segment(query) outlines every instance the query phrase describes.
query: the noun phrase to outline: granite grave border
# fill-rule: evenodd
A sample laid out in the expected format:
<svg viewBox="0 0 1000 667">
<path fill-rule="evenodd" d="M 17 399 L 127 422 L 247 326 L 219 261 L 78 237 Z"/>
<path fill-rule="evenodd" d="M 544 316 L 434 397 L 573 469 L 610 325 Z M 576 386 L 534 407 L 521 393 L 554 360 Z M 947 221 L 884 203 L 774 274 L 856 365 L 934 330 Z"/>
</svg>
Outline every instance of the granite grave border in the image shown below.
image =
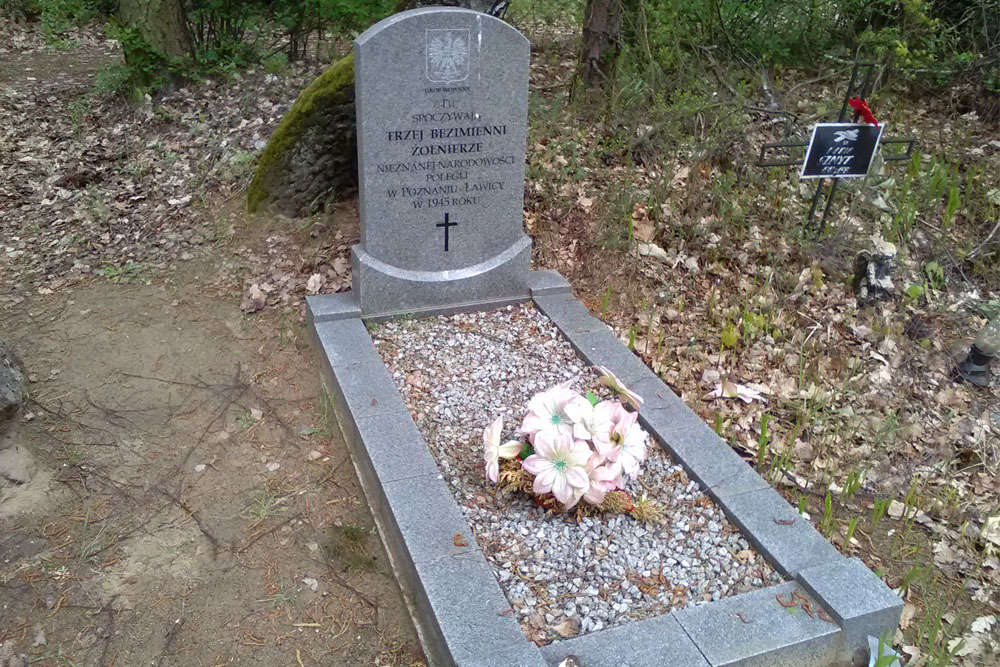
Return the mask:
<svg viewBox="0 0 1000 667">
<path fill-rule="evenodd" d="M 639 421 L 719 506 L 750 542 L 778 571 L 787 582 L 538 647 L 526 639 L 484 556 L 372 342 L 352 293 L 308 297 L 308 325 L 321 361 L 321 374 L 397 578 L 430 665 L 553 667 L 571 653 L 586 667 L 718 666 L 819 667 L 849 665 L 867 655 L 867 636 L 895 632 L 903 602 L 858 559 L 844 557 L 692 411 L 586 307 L 572 296 L 569 284 L 555 271 L 532 271 L 529 275 L 530 297 L 415 311 L 412 316 L 426 316 L 497 307 L 531 299 L 589 364 L 606 366 L 646 399 Z M 796 596 L 811 603 L 811 613 L 779 604 Z"/>
</svg>

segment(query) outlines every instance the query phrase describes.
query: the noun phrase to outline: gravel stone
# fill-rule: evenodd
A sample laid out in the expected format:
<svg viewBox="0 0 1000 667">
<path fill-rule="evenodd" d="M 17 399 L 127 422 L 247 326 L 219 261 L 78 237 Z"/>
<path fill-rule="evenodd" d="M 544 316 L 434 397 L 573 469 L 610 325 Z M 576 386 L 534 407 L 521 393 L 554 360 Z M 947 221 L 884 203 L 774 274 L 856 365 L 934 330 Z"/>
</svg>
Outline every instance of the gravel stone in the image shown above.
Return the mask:
<svg viewBox="0 0 1000 667">
<path fill-rule="evenodd" d="M 372 338 L 473 531 L 528 638 L 543 644 L 562 637 L 552 626 L 567 618 L 579 618 L 581 634 L 729 596 L 782 581 L 773 568 L 754 551 L 721 511 L 664 451 L 653 445 L 638 481 L 629 482 L 626 489 L 635 499 L 645 494 L 663 509 L 664 524 L 642 524 L 629 516 L 604 515 L 576 520 L 573 514 L 549 514 L 525 495 L 494 491 L 484 476 L 482 432 L 498 415 L 504 415 L 503 441 L 514 438 L 531 396 L 568 379 L 574 391 L 596 390 L 598 374 L 583 363 L 553 324 L 529 303 L 491 311 L 413 320 L 397 320 L 375 326 Z"/>
</svg>

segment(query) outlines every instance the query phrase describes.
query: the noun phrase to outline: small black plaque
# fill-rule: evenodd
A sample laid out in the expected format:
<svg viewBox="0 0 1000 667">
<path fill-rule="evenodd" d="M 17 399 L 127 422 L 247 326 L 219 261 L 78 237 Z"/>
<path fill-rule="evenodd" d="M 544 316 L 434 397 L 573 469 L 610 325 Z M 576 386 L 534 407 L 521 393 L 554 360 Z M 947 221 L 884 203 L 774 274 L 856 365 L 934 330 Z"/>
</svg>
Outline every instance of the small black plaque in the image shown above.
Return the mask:
<svg viewBox="0 0 1000 667">
<path fill-rule="evenodd" d="M 884 128 L 884 123 L 878 126 L 855 123 L 821 123 L 814 126 L 800 177 L 804 179 L 817 178 L 861 178 L 867 174 Z"/>
</svg>

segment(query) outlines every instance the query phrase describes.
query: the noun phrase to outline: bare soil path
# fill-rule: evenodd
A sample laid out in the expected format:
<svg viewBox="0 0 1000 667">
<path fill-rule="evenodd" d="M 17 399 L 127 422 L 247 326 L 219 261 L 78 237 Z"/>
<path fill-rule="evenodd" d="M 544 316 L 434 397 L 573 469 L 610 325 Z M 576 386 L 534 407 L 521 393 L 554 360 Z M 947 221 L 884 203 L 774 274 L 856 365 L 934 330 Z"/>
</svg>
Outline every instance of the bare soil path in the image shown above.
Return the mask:
<svg viewBox="0 0 1000 667">
<path fill-rule="evenodd" d="M 292 305 L 249 316 L 239 309 L 240 293 L 220 277 L 220 267 L 240 271 L 236 243 L 267 244 L 244 226 L 226 243 L 200 249 L 197 257 L 178 264 L 129 271 L 110 280 L 86 275 L 69 278 L 54 290 L 18 284 L 19 299 L 0 300 L 0 333 L 23 360 L 31 375 L 31 397 L 17 436 L 38 466 L 32 481 L 21 486 L 0 479 L 0 665 L 153 666 L 290 665 L 423 665 L 416 638 L 347 453 L 325 399 L 298 307 Z M 31 88 L 36 71 L 51 69 L 52 52 L 41 50 L 8 57 L 4 85 Z M 232 213 L 232 207 L 205 210 L 203 218 L 216 221 Z M 96 69 L 88 66 L 75 73 L 92 79 Z M 73 52 L 59 52 L 59 63 L 73 61 Z M 41 225 L 24 219 L 24 234 Z M 67 85 L 81 85 L 76 74 Z"/>
</svg>

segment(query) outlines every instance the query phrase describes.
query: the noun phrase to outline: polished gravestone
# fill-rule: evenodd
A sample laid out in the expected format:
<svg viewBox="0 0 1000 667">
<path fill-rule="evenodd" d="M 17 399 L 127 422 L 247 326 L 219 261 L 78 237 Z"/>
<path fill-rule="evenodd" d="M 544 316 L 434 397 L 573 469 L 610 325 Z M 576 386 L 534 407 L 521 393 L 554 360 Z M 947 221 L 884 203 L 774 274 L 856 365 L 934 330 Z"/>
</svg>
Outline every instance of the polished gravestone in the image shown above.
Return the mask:
<svg viewBox="0 0 1000 667">
<path fill-rule="evenodd" d="M 529 43 L 519 32 L 499 19 L 466 9 L 426 8 L 398 14 L 372 27 L 355 41 L 355 58 L 361 222 L 361 243 L 353 248 L 353 293 L 363 315 L 370 316 L 527 297 L 530 242 L 522 227 L 529 56 Z"/>
</svg>

